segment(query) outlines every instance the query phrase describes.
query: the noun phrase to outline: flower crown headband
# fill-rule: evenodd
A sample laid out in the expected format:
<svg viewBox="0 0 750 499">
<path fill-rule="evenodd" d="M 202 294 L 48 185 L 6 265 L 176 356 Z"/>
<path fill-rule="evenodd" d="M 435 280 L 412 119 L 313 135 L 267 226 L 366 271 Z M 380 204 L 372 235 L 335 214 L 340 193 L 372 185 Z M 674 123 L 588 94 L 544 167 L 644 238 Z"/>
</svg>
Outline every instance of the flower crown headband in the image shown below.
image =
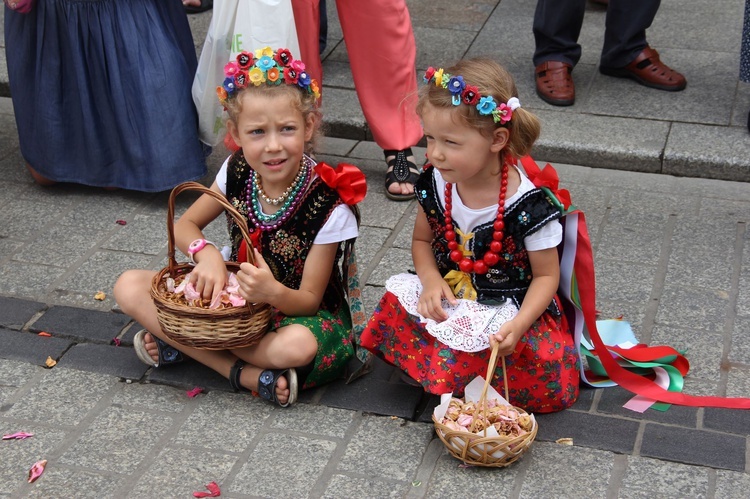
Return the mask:
<svg viewBox="0 0 750 499">
<path fill-rule="evenodd" d="M 492 115 L 494 122 L 503 125 L 511 121 L 513 112 L 522 105 L 517 97 L 511 97 L 507 103 L 502 103 L 498 105 L 492 95 L 486 96 L 482 96 L 476 86 L 470 85 L 465 82 L 462 76 L 445 73 L 442 68 L 436 69 L 430 66 L 425 73 L 424 80 L 427 83 L 434 82 L 436 86 L 449 90 L 452 95 L 452 104 L 458 107 L 461 103 L 472 106 L 475 106 L 480 114 L 485 116 Z"/>
<path fill-rule="evenodd" d="M 280 85 L 282 82 L 299 88 L 305 92 L 312 94 L 316 101 L 320 96 L 320 89 L 317 81 L 309 76 L 302 61 L 294 59 L 290 51 L 285 48 L 281 48 L 274 52 L 270 47 L 255 50 L 254 53 L 244 51 L 238 54 L 235 61 L 231 61 L 224 66 L 225 80 L 216 90 L 219 101 L 226 108 L 228 99 L 236 95 L 237 91 L 251 85 L 259 86 L 265 83 L 270 86 Z"/>
</svg>

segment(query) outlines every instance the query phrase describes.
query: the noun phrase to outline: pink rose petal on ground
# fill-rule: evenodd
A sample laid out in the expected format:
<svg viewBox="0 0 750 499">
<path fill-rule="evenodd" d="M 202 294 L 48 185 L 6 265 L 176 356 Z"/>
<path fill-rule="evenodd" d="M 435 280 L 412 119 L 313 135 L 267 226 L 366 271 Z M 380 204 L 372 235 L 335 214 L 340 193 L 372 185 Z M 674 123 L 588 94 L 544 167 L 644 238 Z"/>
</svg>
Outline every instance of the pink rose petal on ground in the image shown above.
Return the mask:
<svg viewBox="0 0 750 499">
<path fill-rule="evenodd" d="M 127 224 L 127 222 L 126 221 L 122 219 L 115 220 L 118 225 L 122 225 L 123 226 Z"/>
<path fill-rule="evenodd" d="M 204 389 L 200 387 L 196 387 L 186 392 L 188 396 L 188 397 L 193 398 L 204 391 Z"/>
<path fill-rule="evenodd" d="M 205 492 L 197 491 L 193 493 L 193 496 L 197 498 L 213 497 L 217 497 L 221 495 L 220 489 L 216 482 L 213 481 L 206 485 L 206 487 L 210 492 Z"/>
<path fill-rule="evenodd" d="M 47 460 L 42 460 L 37 462 L 33 465 L 29 471 L 29 475 L 28 482 L 31 483 L 40 477 L 44 471 L 45 467 L 47 463 Z"/>
<path fill-rule="evenodd" d="M 25 439 L 33 436 L 35 434 L 23 432 L 18 432 L 11 434 L 7 434 L 2 437 L 2 440 L 21 439 Z"/>
<path fill-rule="evenodd" d="M 115 346 L 120 346 L 121 344 L 121 340 L 118 338 L 113 338 L 113 340 L 112 340 Z"/>
</svg>

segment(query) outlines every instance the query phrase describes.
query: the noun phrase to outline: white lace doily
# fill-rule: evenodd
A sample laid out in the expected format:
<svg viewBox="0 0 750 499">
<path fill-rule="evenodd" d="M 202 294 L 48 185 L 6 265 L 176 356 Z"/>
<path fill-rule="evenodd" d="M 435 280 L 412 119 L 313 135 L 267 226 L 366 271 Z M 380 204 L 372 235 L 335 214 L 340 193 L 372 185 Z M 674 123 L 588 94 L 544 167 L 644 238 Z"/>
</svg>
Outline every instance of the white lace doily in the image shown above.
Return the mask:
<svg viewBox="0 0 750 499">
<path fill-rule="evenodd" d="M 389 278 L 386 283 L 386 290 L 394 294 L 407 312 L 418 317 L 420 321 L 426 324 L 427 331 L 437 339 L 452 349 L 468 352 L 477 352 L 489 348 L 489 335 L 498 331 L 503 324 L 514 317 L 518 312 L 517 307 L 509 299 L 505 304 L 497 306 L 484 305 L 477 302 L 459 298 L 458 305 L 452 307 L 446 299 L 442 300 L 442 307 L 447 313 L 449 318 L 441 323 L 421 316 L 417 311 L 418 302 L 423 288 L 418 276 L 410 274 L 399 274 Z"/>
</svg>

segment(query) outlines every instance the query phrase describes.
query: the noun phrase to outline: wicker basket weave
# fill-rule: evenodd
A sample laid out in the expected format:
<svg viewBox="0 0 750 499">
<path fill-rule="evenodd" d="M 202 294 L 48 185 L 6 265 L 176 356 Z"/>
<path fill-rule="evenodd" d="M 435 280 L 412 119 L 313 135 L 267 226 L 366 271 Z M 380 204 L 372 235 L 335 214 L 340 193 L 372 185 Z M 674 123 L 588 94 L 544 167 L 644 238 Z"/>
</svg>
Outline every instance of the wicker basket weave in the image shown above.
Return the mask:
<svg viewBox="0 0 750 499">
<path fill-rule="evenodd" d="M 254 264 L 254 259 L 247 224 L 244 218 L 224 197 L 196 182 L 185 182 L 175 187 L 169 196 L 167 221 L 168 237 L 168 265 L 156 274 L 152 280 L 151 295 L 156 307 L 159 324 L 166 335 L 179 344 L 195 348 L 211 350 L 221 350 L 249 346 L 259 341 L 268 330 L 272 312 L 269 304 L 248 304 L 244 306 L 219 309 L 208 309 L 174 302 L 166 298 L 166 277 L 176 278 L 190 272 L 194 267 L 188 263 L 177 264 L 175 258 L 174 223 L 174 201 L 176 196 L 183 191 L 192 190 L 207 194 L 215 198 L 236 222 L 247 245 L 247 261 Z M 227 270 L 236 273 L 241 266 L 235 262 L 226 262 Z"/>
<path fill-rule="evenodd" d="M 436 432 L 450 454 L 466 464 L 487 467 L 505 467 L 516 461 L 527 451 L 537 435 L 538 426 L 535 420 L 531 431 L 518 437 L 488 436 L 486 430 L 478 433 L 454 430 L 443 424 L 433 415 L 433 420 Z M 498 354 L 496 345 L 492 352 L 489 363 L 488 370 L 481 396 L 477 403 L 483 405 L 486 414 L 486 404 L 488 388 L 496 367 Z M 508 400 L 508 390 L 505 360 L 502 356 L 503 375 L 505 382 L 505 396 Z M 521 408 L 512 407 L 522 415 L 529 414 Z"/>
</svg>

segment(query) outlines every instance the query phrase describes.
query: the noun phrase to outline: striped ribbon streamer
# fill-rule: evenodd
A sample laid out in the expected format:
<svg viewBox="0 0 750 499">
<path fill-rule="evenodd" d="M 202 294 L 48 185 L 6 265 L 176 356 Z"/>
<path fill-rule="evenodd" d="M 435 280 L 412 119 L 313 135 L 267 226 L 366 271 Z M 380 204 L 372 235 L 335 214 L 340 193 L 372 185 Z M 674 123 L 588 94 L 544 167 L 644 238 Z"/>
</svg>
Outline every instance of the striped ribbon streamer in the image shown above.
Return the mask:
<svg viewBox="0 0 750 499">
<path fill-rule="evenodd" d="M 638 345 L 628 349 L 606 345 L 598 332 L 595 303 L 596 294 L 593 255 L 584 213 L 572 206 L 568 190 L 559 189 L 559 179 L 557 173 L 549 163 L 542 170 L 529 155 L 521 158 L 524 170 L 535 186 L 543 189 L 563 214 L 563 241 L 558 248 L 560 256 L 560 285 L 559 292 L 569 324 L 579 347 L 579 356 L 586 357 L 589 363 L 589 371 L 603 377 L 640 397 L 662 403 L 654 407 L 663 410 L 670 404 L 699 407 L 750 409 L 750 398 L 736 398 L 712 396 L 695 396 L 682 393 L 682 383 L 675 378 L 686 375 L 689 365 L 683 355 L 671 347 Z M 651 378 L 655 369 L 665 369 L 670 374 L 670 386 L 666 389 Z M 594 348 L 582 350 L 580 346 L 585 338 Z M 583 380 L 589 383 L 582 369 Z M 667 360 L 671 362 L 655 362 Z"/>
</svg>

